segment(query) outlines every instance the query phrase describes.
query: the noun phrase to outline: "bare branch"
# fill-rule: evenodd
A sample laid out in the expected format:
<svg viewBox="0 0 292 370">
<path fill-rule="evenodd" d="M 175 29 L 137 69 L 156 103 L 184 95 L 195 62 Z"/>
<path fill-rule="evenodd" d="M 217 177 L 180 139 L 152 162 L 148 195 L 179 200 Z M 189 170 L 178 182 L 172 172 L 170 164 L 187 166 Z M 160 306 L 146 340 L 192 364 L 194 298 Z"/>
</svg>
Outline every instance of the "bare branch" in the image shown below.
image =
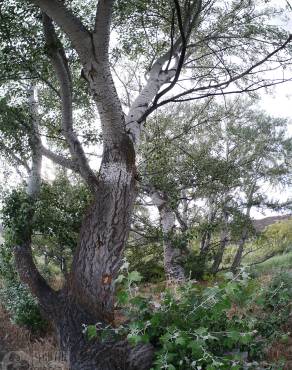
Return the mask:
<svg viewBox="0 0 292 370">
<path fill-rule="evenodd" d="M 270 60 L 272 56 L 273 56 L 283 49 L 290 43 L 292 39 L 292 35 L 290 35 L 286 41 L 280 46 L 270 53 L 264 58 L 260 61 L 248 68 L 243 72 L 235 76 L 231 77 L 227 80 L 216 84 L 189 89 L 166 100 L 159 103 L 156 107 L 150 108 L 151 112 L 158 107 L 172 101 L 178 101 L 182 97 L 190 94 L 196 92 L 221 88 L 226 88 L 232 83 L 237 81 L 243 77 L 251 73 L 255 69 L 266 62 L 266 61 Z M 203 96 L 203 97 L 210 96 L 218 95 L 222 95 L 222 93 L 216 94 L 211 93 Z M 225 92 L 228 93 L 230 92 Z"/>
</svg>

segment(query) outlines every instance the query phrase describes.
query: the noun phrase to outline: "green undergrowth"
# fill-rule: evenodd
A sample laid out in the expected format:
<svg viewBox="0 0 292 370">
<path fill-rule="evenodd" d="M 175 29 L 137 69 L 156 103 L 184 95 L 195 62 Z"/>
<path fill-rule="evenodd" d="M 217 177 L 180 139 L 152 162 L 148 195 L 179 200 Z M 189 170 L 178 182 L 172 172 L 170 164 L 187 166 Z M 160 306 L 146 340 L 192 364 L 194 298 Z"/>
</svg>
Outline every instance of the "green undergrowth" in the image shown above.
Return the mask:
<svg viewBox="0 0 292 370">
<path fill-rule="evenodd" d="M 215 282 L 208 286 L 191 281 L 179 286 L 174 286 L 164 291 L 159 297 L 140 294 L 138 285 L 142 278 L 138 272 L 130 272 L 126 271 L 116 280 L 119 285 L 117 297 L 117 305 L 121 308 L 126 321 L 117 327 L 104 326 L 100 323 L 85 328 L 89 340 L 96 338 L 104 342 L 125 337 L 134 345 L 141 343 L 151 343 L 155 349 L 155 357 L 152 370 L 167 369 L 173 370 L 178 369 L 185 370 L 192 369 L 205 370 L 222 369 L 258 369 L 260 364 L 264 359 L 265 350 L 275 340 L 281 340 L 289 335 L 281 329 L 291 313 L 292 287 L 292 275 L 282 273 L 274 278 L 266 285 L 262 285 L 259 280 L 251 278 L 244 270 L 236 276 L 229 273 L 219 282 Z M 284 364 L 278 363 L 269 365 L 269 369 L 283 369 Z"/>
<path fill-rule="evenodd" d="M 291 274 L 292 272 L 292 252 L 288 252 L 290 253 L 287 253 L 275 256 L 264 262 L 256 265 L 252 268 L 252 272 L 253 271 L 260 274 L 267 274 L 276 273 L 280 271 L 284 271 L 291 270 Z"/>
</svg>

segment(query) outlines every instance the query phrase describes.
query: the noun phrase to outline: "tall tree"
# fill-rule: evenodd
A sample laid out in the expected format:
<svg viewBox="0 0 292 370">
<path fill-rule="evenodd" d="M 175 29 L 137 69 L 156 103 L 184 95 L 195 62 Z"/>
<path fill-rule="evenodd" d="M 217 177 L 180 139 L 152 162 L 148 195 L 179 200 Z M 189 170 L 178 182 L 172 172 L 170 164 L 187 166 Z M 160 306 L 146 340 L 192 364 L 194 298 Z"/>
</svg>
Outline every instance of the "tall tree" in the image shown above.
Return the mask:
<svg viewBox="0 0 292 370">
<path fill-rule="evenodd" d="M 152 348 L 148 344 L 132 348 L 127 342 L 87 342 L 82 332 L 82 324 L 105 323 L 112 322 L 114 315 L 114 283 L 121 265 L 124 247 L 129 233 L 130 219 L 136 194 L 136 178 L 135 150 L 138 145 L 145 120 L 153 111 L 171 101 L 180 101 L 218 95 L 250 91 L 281 82 L 285 79 L 272 80 L 267 74 L 262 75 L 263 70 L 279 68 L 287 62 L 287 47 L 291 39 L 287 33 L 269 25 L 266 17 L 273 16 L 272 9 L 257 6 L 251 1 L 216 2 L 199 0 L 148 2 L 101 0 L 92 5 L 91 13 L 83 12 L 78 2 L 51 0 L 32 0 L 24 2 L 3 2 L 0 15 L 4 21 L 3 34 L 5 50 L 8 56 L 16 50 L 31 61 L 50 60 L 51 70 L 47 73 L 46 63 L 40 63 L 44 69 L 32 68 L 32 63 L 20 72 L 20 78 L 27 78 L 27 69 L 34 69 L 36 79 L 49 85 L 56 95 L 61 108 L 61 133 L 70 155 L 65 157 L 46 148 L 35 135 L 31 143 L 32 167 L 30 173 L 28 196 L 28 209 L 26 227 L 15 237 L 15 252 L 19 274 L 38 298 L 43 310 L 53 322 L 59 335 L 61 347 L 68 353 L 70 366 L 72 370 L 87 369 L 111 370 L 125 368 L 142 370 L 151 368 Z M 79 242 L 74 255 L 71 271 L 64 288 L 57 292 L 51 289 L 39 273 L 32 258 L 31 247 L 33 204 L 38 191 L 41 157 L 43 155 L 78 173 L 92 191 L 93 201 L 86 214 L 80 232 Z M 97 108 L 102 127 L 103 153 L 98 175 L 91 167 L 80 139 L 75 130 L 73 111 L 77 80 L 72 67 L 75 60 L 79 62 L 91 96 Z M 147 66 L 147 79 L 125 115 L 114 84 L 111 69 L 110 39 L 112 19 L 113 24 L 120 34 L 122 48 L 116 48 L 118 54 L 136 58 L 141 50 L 142 66 Z M 18 33 L 16 43 L 6 42 L 10 35 L 6 20 L 14 24 L 17 19 L 31 31 L 29 24 L 34 26 L 36 32 L 30 35 L 36 46 L 44 42 L 48 60 L 40 49 L 31 48 L 27 39 Z M 186 78 L 193 83 L 180 91 L 174 90 Z M 36 20 L 40 18 L 41 12 L 43 35 Z M 10 17 L 11 6 L 15 17 Z"/>
</svg>

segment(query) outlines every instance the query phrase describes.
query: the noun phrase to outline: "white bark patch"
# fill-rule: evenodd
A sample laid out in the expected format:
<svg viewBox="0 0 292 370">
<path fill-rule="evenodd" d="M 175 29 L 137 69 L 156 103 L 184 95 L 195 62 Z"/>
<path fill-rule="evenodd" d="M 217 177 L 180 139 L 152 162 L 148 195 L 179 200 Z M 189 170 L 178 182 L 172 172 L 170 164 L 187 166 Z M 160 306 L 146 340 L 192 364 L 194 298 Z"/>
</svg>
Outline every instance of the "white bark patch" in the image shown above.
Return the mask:
<svg viewBox="0 0 292 370">
<path fill-rule="evenodd" d="M 128 172 L 126 164 L 121 162 L 114 162 L 112 163 L 108 163 L 102 166 L 102 167 L 100 171 L 100 175 L 103 181 L 110 184 L 113 184 L 118 182 L 122 184 L 130 184 L 131 178 L 131 174 Z"/>
</svg>

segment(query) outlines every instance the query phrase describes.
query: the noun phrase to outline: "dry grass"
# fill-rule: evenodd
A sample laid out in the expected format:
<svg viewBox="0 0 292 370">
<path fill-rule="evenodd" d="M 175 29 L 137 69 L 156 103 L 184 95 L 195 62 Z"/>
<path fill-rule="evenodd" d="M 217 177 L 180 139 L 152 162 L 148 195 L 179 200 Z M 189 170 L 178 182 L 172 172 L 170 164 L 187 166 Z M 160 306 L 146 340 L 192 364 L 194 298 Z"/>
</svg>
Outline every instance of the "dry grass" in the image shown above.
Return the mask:
<svg viewBox="0 0 292 370">
<path fill-rule="evenodd" d="M 292 370 L 292 337 L 290 336 L 288 340 L 282 343 L 280 342 L 274 342 L 268 350 L 267 353 L 267 360 L 273 362 L 271 363 L 276 362 L 281 360 L 285 360 L 285 365 L 284 370 Z"/>
<path fill-rule="evenodd" d="M 49 334 L 42 338 L 37 338 L 30 333 L 30 331 L 16 325 L 12 323 L 8 314 L 0 305 L 0 348 L 3 358 L 0 358 L 0 369 L 1 367 L 1 360 L 5 369 L 12 365 L 17 365 L 23 368 L 30 370 L 36 369 L 41 370 L 49 369 L 68 370 L 64 357 L 59 351 L 57 347 L 56 342 L 51 334 Z"/>
</svg>

